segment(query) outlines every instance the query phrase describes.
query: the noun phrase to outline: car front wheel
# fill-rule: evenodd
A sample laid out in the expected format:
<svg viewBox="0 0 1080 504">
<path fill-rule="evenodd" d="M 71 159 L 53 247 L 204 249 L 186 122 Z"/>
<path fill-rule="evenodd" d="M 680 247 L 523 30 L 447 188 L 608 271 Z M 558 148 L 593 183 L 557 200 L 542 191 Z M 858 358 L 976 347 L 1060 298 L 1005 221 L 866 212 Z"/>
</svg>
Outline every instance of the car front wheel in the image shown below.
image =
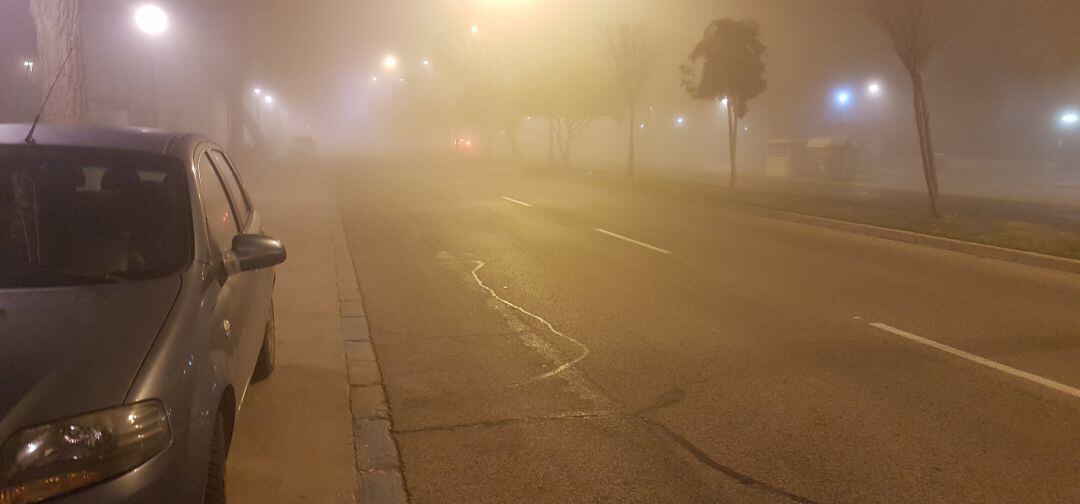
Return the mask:
<svg viewBox="0 0 1080 504">
<path fill-rule="evenodd" d="M 216 419 L 212 436 L 208 474 L 204 504 L 226 504 L 225 470 L 227 454 L 227 443 L 225 438 L 224 417 L 218 412 Z"/>
</svg>

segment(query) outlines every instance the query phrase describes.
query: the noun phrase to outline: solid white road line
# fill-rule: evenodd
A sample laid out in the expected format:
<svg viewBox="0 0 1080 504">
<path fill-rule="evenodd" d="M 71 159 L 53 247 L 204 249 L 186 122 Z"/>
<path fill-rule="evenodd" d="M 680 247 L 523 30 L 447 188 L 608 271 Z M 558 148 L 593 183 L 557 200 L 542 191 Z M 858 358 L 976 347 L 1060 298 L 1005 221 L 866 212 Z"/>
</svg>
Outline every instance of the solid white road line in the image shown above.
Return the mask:
<svg viewBox="0 0 1080 504">
<path fill-rule="evenodd" d="M 872 323 L 871 326 L 909 340 L 953 355 L 990 368 L 1037 384 L 1080 399 L 1080 389 L 1057 382 L 969 353 L 922 337 L 896 328 L 883 323 Z"/>
<path fill-rule="evenodd" d="M 616 233 L 599 228 L 596 228 L 595 231 L 608 236 L 615 238 L 661 253 L 670 255 L 673 254 L 672 252 L 625 236 L 620 235 Z"/>
<path fill-rule="evenodd" d="M 502 199 L 512 203 L 527 207 L 531 207 L 534 206 L 530 204 L 525 202 L 504 196 L 502 196 Z"/>
</svg>

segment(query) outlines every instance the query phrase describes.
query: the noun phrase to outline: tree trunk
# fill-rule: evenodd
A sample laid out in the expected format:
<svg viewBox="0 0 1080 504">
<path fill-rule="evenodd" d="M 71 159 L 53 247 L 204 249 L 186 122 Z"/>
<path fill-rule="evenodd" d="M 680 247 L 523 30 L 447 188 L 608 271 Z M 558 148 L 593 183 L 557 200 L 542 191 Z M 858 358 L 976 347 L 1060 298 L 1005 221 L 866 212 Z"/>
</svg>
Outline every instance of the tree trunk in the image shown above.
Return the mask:
<svg viewBox="0 0 1080 504">
<path fill-rule="evenodd" d="M 937 177 L 935 156 L 931 134 L 928 108 L 926 104 L 925 90 L 921 74 L 918 70 L 911 72 L 911 77 L 913 86 L 915 114 L 923 164 L 924 176 L 928 191 L 930 211 L 934 217 L 940 217 L 938 202 L 939 189 Z"/>
<path fill-rule="evenodd" d="M 30 0 L 30 12 L 35 24 L 38 53 L 35 70 L 42 97 L 46 96 L 55 79 L 56 85 L 51 97 L 43 110 L 42 120 L 47 122 L 80 123 L 87 121 L 88 109 L 86 96 L 85 69 L 80 23 L 79 0 Z M 66 59 L 68 64 L 61 69 Z"/>
<path fill-rule="evenodd" d="M 728 112 L 728 127 L 729 145 L 730 167 L 730 176 L 729 189 L 736 189 L 737 173 L 736 160 L 737 156 L 738 124 L 738 118 L 736 114 L 735 99 L 729 99 Z"/>
<path fill-rule="evenodd" d="M 628 169 L 627 173 L 628 177 L 632 178 L 635 176 L 636 152 L 636 134 L 637 126 L 635 104 L 636 100 L 631 99 L 629 110 L 629 136 Z"/>
</svg>

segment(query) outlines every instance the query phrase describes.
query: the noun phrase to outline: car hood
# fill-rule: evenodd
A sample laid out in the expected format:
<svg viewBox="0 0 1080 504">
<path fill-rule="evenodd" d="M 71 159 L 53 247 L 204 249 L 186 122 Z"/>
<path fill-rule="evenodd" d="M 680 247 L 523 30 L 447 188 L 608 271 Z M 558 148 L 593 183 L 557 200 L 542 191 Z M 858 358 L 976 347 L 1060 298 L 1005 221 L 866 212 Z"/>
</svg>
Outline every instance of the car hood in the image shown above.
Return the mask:
<svg viewBox="0 0 1080 504">
<path fill-rule="evenodd" d="M 0 290 L 0 444 L 17 429 L 121 404 L 178 295 L 181 284 L 180 275 L 165 278 L 136 282 L 41 289 Z"/>
</svg>

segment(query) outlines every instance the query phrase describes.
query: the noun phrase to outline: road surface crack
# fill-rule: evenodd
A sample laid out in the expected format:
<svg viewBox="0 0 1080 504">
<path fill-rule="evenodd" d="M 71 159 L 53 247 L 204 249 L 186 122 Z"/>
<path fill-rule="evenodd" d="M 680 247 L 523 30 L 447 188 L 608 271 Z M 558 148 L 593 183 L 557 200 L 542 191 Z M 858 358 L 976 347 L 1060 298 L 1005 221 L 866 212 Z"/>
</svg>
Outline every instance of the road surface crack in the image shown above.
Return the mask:
<svg viewBox="0 0 1080 504">
<path fill-rule="evenodd" d="M 619 413 L 601 411 L 599 412 L 578 412 L 559 415 L 501 418 L 494 420 L 430 426 L 412 429 L 393 430 L 395 434 L 405 435 L 429 432 L 441 432 L 472 428 L 485 428 L 502 426 L 520 423 L 547 421 L 577 420 L 616 417 L 622 417 Z"/>
<path fill-rule="evenodd" d="M 474 261 L 475 266 L 471 272 L 472 279 L 485 291 L 500 303 L 517 311 L 539 322 L 553 334 L 580 348 L 581 353 L 576 357 L 559 365 L 553 370 L 532 378 L 518 385 L 524 385 L 556 376 L 564 372 L 583 360 L 589 355 L 590 350 L 586 345 L 556 329 L 549 321 L 502 297 L 492 288 L 483 282 L 478 273 L 486 264 L 481 261 Z"/>
</svg>

